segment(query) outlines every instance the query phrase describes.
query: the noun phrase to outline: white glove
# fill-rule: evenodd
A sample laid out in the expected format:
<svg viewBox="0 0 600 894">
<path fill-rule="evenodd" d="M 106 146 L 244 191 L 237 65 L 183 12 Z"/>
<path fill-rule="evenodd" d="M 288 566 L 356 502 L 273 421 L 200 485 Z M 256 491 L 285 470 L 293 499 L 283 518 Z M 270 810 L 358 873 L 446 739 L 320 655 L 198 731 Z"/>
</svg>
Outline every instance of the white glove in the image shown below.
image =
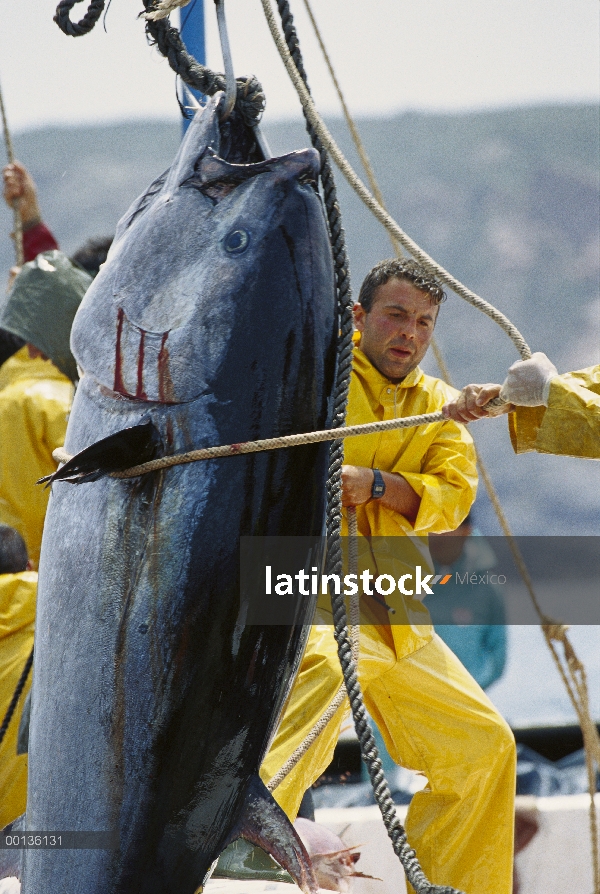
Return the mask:
<svg viewBox="0 0 600 894">
<path fill-rule="evenodd" d="M 547 406 L 551 380 L 558 375 L 557 369 L 543 352 L 536 352 L 527 361 L 518 361 L 509 368 L 507 377 L 501 388 L 500 397 L 507 402 L 520 406 Z"/>
</svg>

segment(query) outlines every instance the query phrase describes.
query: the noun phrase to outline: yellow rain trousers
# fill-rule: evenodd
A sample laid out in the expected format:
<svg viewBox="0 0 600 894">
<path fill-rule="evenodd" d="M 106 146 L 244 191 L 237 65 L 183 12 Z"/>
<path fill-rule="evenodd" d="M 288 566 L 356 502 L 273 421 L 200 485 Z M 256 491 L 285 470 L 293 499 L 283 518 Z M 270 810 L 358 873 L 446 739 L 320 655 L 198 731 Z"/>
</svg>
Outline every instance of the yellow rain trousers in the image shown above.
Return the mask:
<svg viewBox="0 0 600 894">
<path fill-rule="evenodd" d="M 24 538 L 31 561 L 38 566 L 44 520 L 50 491 L 34 483 L 41 477 L 52 473 L 58 467 L 52 456 L 53 450 L 64 444 L 68 415 L 73 396 L 73 384 L 49 361 L 28 359 L 26 346 L 5 363 L 0 370 L 0 376 L 6 383 L 0 392 L 0 523 L 14 527 Z"/>
<path fill-rule="evenodd" d="M 33 644 L 37 573 L 28 571 L 17 574 L 0 574 L 0 723 L 5 715 Z M 31 684 L 31 671 L 27 682 L 0 748 L 0 829 L 25 812 L 27 788 L 27 755 L 16 755 L 17 734 L 23 705 Z"/>
<path fill-rule="evenodd" d="M 414 597 L 399 597 L 397 591 L 385 600 L 395 611 L 393 624 L 388 623 L 387 610 L 361 603 L 359 676 L 367 709 L 378 726 L 394 761 L 427 776 L 428 787 L 412 798 L 406 829 L 426 874 L 434 884 L 452 885 L 470 894 L 511 894 L 516 756 L 512 733 L 481 689 L 439 637 L 434 634 L 426 608 Z M 455 529 L 465 517 L 475 497 L 477 480 L 473 442 L 464 427 L 448 420 L 441 423 L 348 439 L 345 443 L 345 463 L 401 473 L 422 498 L 414 529 L 405 518 L 374 500 L 357 507 L 359 568 L 369 567 L 373 574 L 389 573 L 396 579 L 419 563 L 432 572 L 425 534 Z M 342 677 L 331 623 L 313 626 L 299 672 L 271 748 L 260 770 L 264 782 L 272 778 L 313 728 L 337 693 Z M 359 348 L 355 348 L 347 419 L 349 424 L 433 412 L 457 393 L 448 386 L 415 368 L 400 385 L 393 385 L 374 368 Z M 348 706 L 347 701 L 273 794 L 288 815 L 294 819 L 303 795 L 329 765 Z M 331 609 L 319 603 L 318 619 L 331 619 Z"/>
<path fill-rule="evenodd" d="M 555 377 L 551 382 L 547 407 L 518 407 L 514 413 L 509 414 L 509 432 L 515 453 L 535 452 L 600 459 L 600 364 L 583 370 Z"/>
</svg>

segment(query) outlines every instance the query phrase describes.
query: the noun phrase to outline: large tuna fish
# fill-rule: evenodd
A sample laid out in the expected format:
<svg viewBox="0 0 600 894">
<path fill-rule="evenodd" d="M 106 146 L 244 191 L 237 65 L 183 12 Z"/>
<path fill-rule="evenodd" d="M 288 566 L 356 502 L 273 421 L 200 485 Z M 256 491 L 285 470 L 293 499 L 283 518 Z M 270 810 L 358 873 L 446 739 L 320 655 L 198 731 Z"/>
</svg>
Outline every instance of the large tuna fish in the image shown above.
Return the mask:
<svg viewBox="0 0 600 894">
<path fill-rule="evenodd" d="M 306 626 L 247 626 L 240 598 L 239 536 L 320 534 L 323 521 L 327 450 L 326 444 L 190 464 L 128 480 L 104 477 L 76 485 L 55 482 L 45 528 L 40 569 L 26 823 L 28 830 L 118 830 L 118 850 L 28 850 L 24 852 L 23 894 L 193 894 L 226 844 L 240 835 L 264 846 L 308 891 L 315 883 L 302 843 L 257 776 L 303 647 Z M 81 470 L 133 464 L 151 455 L 327 427 L 334 362 L 335 318 L 333 271 L 322 204 L 314 188 L 320 161 L 312 149 L 264 161 L 251 133 L 236 117 L 220 128 L 216 98 L 197 114 L 171 168 L 147 190 L 120 222 L 109 258 L 85 298 L 73 326 L 72 347 L 83 374 L 69 423 L 65 449 L 73 455 L 112 435 L 73 463 Z M 308 596 L 296 615 L 299 622 L 310 623 L 313 605 Z"/>
</svg>

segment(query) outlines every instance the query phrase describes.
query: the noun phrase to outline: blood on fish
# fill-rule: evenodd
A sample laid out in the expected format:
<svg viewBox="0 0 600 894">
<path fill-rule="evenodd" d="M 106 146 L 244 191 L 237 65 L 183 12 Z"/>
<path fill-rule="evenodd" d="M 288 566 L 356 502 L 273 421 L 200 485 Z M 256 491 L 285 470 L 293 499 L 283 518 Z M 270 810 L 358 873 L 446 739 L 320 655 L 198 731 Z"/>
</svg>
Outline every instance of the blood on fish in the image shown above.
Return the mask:
<svg viewBox="0 0 600 894">
<path fill-rule="evenodd" d="M 138 352 L 137 381 L 137 385 L 135 397 L 143 400 L 147 399 L 147 396 L 143 389 L 143 375 L 144 359 L 145 339 L 146 331 L 140 328 L 140 342 Z"/>
<path fill-rule="evenodd" d="M 169 368 L 169 352 L 166 347 L 166 343 L 169 335 L 169 331 L 163 333 L 158 358 L 158 388 L 160 401 L 164 403 L 171 403 L 175 402 L 173 385 Z"/>
<path fill-rule="evenodd" d="M 119 307 L 117 317 L 117 332 L 116 341 L 115 364 L 114 391 L 118 393 L 126 395 L 128 393 L 125 389 L 122 374 L 122 358 L 121 341 L 123 325 L 124 313 L 123 309 Z"/>
</svg>

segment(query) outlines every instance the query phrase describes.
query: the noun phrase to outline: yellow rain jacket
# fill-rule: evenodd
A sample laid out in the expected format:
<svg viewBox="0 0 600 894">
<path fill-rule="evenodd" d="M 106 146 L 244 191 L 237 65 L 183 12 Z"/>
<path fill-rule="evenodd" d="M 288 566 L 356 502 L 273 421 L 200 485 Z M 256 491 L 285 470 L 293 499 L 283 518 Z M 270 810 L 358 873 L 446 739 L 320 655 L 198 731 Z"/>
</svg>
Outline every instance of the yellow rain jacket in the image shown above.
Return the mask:
<svg viewBox="0 0 600 894">
<path fill-rule="evenodd" d="M 380 624 L 366 617 L 363 599 L 360 632 L 359 676 L 367 709 L 378 726 L 392 757 L 399 763 L 427 775 L 428 787 L 413 798 L 407 822 L 411 845 L 415 847 L 427 876 L 435 883 L 488 894 L 510 894 L 512 883 L 512 848 L 516 756 L 512 734 L 487 697 L 432 629 L 427 610 L 416 598 L 394 599 L 398 592 L 385 601 L 397 610 L 391 625 L 385 609 Z M 411 564 L 430 565 L 425 534 L 456 529 L 466 515 L 475 497 L 477 481 L 473 441 L 463 425 L 449 421 L 346 439 L 345 463 L 401 473 L 422 499 L 414 527 L 403 517 L 373 500 L 357 508 L 359 567 L 397 577 Z M 322 717 L 343 681 L 331 624 L 317 624 L 312 628 L 302 664 L 271 747 L 260 769 L 265 783 L 275 775 Z M 355 347 L 347 419 L 348 425 L 432 412 L 456 395 L 454 389 L 416 369 L 395 386 L 374 368 L 359 347 Z M 295 817 L 304 792 L 325 771 L 332 758 L 342 722 L 349 709 L 347 700 L 272 794 L 290 817 Z M 320 604 L 318 613 L 322 618 L 328 610 Z M 348 533 L 344 512 L 343 533 Z"/>
<path fill-rule="evenodd" d="M 0 367 L 0 391 L 12 383 L 19 378 L 33 370 L 37 369 L 45 362 L 39 358 L 33 359 L 29 357 L 27 346 L 21 348 Z"/>
<path fill-rule="evenodd" d="M 53 473 L 57 466 L 51 451 L 64 444 L 68 415 L 73 396 L 73 384 L 49 361 L 29 358 L 25 346 L 0 368 L 0 378 L 5 384 L 0 393 L 0 523 L 14 527 L 24 538 L 31 561 L 38 566 L 44 519 L 50 492 L 35 483 L 40 477 Z"/>
<path fill-rule="evenodd" d="M 4 574 L 0 576 L 0 723 L 5 715 L 33 644 L 37 573 L 25 571 L 17 574 Z M 0 748 L 0 829 L 25 812 L 27 788 L 27 755 L 17 755 L 16 750 L 18 728 L 24 701 L 31 684 L 31 672 Z"/>
<path fill-rule="evenodd" d="M 518 407 L 514 413 L 509 414 L 509 431 L 513 447 L 517 454 L 531 451 L 600 459 L 600 365 L 574 372 L 555 377 L 551 382 L 547 407 Z"/>
</svg>

